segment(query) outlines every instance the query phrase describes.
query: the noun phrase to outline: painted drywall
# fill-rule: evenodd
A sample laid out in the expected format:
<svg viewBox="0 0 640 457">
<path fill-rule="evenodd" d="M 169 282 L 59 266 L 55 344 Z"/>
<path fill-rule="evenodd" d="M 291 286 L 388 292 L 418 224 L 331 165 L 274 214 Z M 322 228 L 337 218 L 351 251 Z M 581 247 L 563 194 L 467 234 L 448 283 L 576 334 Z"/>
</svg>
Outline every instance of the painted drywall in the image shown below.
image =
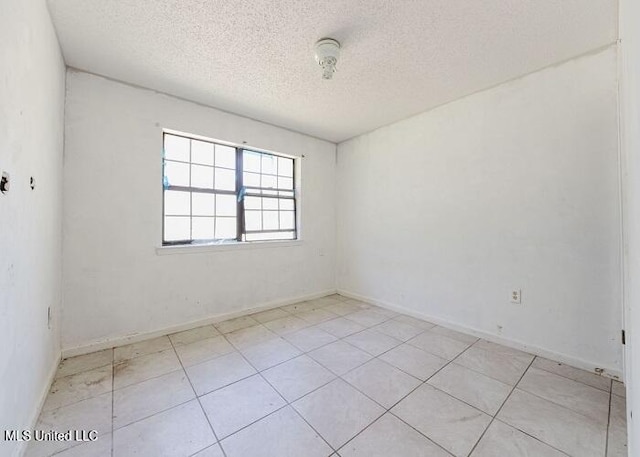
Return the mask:
<svg viewBox="0 0 640 457">
<path fill-rule="evenodd" d="M 599 367 L 619 376 L 621 367 L 620 331 L 621 325 L 619 188 L 617 146 L 616 48 L 611 48 L 554 66 L 353 139 L 338 145 L 337 272 L 338 289 L 462 327 L 486 333 L 585 367 Z M 510 304 L 511 289 L 522 289 L 522 305 Z"/>
<path fill-rule="evenodd" d="M 0 151 L 0 170 L 10 174 L 10 191 L 0 195 L 0 430 L 30 428 L 34 423 L 60 355 L 59 332 L 56 316 L 61 302 L 61 204 L 65 68 L 45 2 L 41 0 L 3 0 L 0 18 Z M 0 456 L 15 456 L 20 454 L 20 443 L 6 441 L 0 436 Z M 52 329 L 47 326 L 47 309 L 51 305 L 53 313 Z M 30 179 L 33 175 L 36 185 L 34 191 L 30 187 Z"/>
<path fill-rule="evenodd" d="M 620 140 L 622 162 L 623 194 L 623 204 L 625 268 L 625 317 L 624 321 L 627 337 L 627 343 L 625 349 L 625 379 L 627 394 L 628 456 L 640 455 L 640 430 L 637 417 L 640 406 L 640 4 L 634 0 L 620 0 L 620 94 Z M 631 414 L 636 411 L 636 420 Z"/>
<path fill-rule="evenodd" d="M 126 336 L 148 333 L 186 323 L 254 307 L 266 303 L 335 289 L 334 267 L 335 263 L 335 144 L 331 143 L 144 89 L 137 88 L 90 74 L 69 70 L 67 77 L 64 204 L 64 277 L 63 348 L 69 350 L 106 341 L 117 341 Z M 169 129 L 256 147 L 301 157 L 300 197 L 302 242 L 271 247 L 158 255 L 156 248 L 161 244 L 162 210 L 162 129 Z"/>
</svg>

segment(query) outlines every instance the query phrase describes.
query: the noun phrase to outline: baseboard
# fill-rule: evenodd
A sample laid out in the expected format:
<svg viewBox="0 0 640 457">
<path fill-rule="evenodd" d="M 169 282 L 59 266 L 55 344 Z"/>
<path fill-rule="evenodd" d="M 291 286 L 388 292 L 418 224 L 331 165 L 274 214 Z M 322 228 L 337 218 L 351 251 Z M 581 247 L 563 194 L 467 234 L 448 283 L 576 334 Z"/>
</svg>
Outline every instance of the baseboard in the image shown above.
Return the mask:
<svg viewBox="0 0 640 457">
<path fill-rule="evenodd" d="M 618 380 L 622 380 L 622 371 L 615 369 L 602 367 L 598 366 L 591 362 L 571 356 L 546 349 L 520 341 L 507 338 L 492 333 L 458 324 L 430 315 L 418 312 L 408 309 L 383 301 L 341 289 L 337 289 L 337 293 L 347 297 L 363 301 L 394 311 L 409 315 L 454 330 L 473 335 L 480 338 L 496 343 L 546 358 L 581 369 L 599 374 L 606 377 Z"/>
<path fill-rule="evenodd" d="M 182 324 L 167 327 L 149 332 L 137 333 L 133 335 L 117 336 L 104 339 L 84 345 L 62 349 L 62 358 L 66 358 L 85 354 L 107 349 L 126 345 L 174 333 L 192 329 L 198 327 L 223 321 L 246 315 L 303 301 L 319 298 L 336 293 L 336 289 L 328 289 L 323 291 L 290 298 L 282 300 L 276 300 L 260 304 L 237 311 L 215 315 Z"/>
<path fill-rule="evenodd" d="M 36 428 L 39 417 L 52 385 L 54 381 L 57 370 L 61 360 L 61 353 L 58 353 L 58 357 L 54 361 L 49 371 L 46 384 L 41 392 L 37 406 L 28 422 L 29 426 L 25 429 L 32 430 Z M 24 456 L 26 452 L 29 442 L 27 441 L 20 441 L 16 456 Z"/>
</svg>

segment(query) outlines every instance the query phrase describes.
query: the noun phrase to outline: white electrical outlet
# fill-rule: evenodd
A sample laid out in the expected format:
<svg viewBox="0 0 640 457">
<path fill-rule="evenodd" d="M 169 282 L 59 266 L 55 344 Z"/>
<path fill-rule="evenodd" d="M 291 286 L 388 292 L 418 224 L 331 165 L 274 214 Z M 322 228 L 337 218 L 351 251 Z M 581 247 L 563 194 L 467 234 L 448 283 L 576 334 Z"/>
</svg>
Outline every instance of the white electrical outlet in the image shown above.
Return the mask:
<svg viewBox="0 0 640 457">
<path fill-rule="evenodd" d="M 515 289 L 511 291 L 510 300 L 511 303 L 516 304 L 521 304 L 521 289 Z"/>
</svg>

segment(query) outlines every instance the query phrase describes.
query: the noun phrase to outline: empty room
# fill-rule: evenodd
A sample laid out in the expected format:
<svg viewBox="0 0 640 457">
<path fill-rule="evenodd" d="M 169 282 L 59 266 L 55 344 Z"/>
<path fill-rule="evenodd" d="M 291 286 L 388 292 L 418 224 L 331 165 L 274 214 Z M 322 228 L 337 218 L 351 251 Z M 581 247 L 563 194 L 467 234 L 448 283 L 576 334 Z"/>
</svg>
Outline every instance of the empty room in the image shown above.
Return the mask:
<svg viewBox="0 0 640 457">
<path fill-rule="evenodd" d="M 334 0 L 0 0 L 0 457 L 640 457 L 640 353 L 640 3 L 634 0 Z"/>
</svg>

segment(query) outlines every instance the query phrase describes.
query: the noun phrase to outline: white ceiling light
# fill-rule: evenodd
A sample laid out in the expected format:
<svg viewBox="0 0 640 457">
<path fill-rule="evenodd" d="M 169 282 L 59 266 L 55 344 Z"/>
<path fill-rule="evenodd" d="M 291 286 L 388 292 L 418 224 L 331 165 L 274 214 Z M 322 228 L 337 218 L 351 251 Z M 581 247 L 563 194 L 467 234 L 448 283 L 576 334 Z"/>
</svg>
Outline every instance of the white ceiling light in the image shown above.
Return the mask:
<svg viewBox="0 0 640 457">
<path fill-rule="evenodd" d="M 336 66 L 340 52 L 340 43 L 336 40 L 329 38 L 323 38 L 316 43 L 315 48 L 315 58 L 317 62 L 323 69 L 323 78 L 328 80 L 333 78 L 333 74 L 336 70 Z"/>
</svg>

